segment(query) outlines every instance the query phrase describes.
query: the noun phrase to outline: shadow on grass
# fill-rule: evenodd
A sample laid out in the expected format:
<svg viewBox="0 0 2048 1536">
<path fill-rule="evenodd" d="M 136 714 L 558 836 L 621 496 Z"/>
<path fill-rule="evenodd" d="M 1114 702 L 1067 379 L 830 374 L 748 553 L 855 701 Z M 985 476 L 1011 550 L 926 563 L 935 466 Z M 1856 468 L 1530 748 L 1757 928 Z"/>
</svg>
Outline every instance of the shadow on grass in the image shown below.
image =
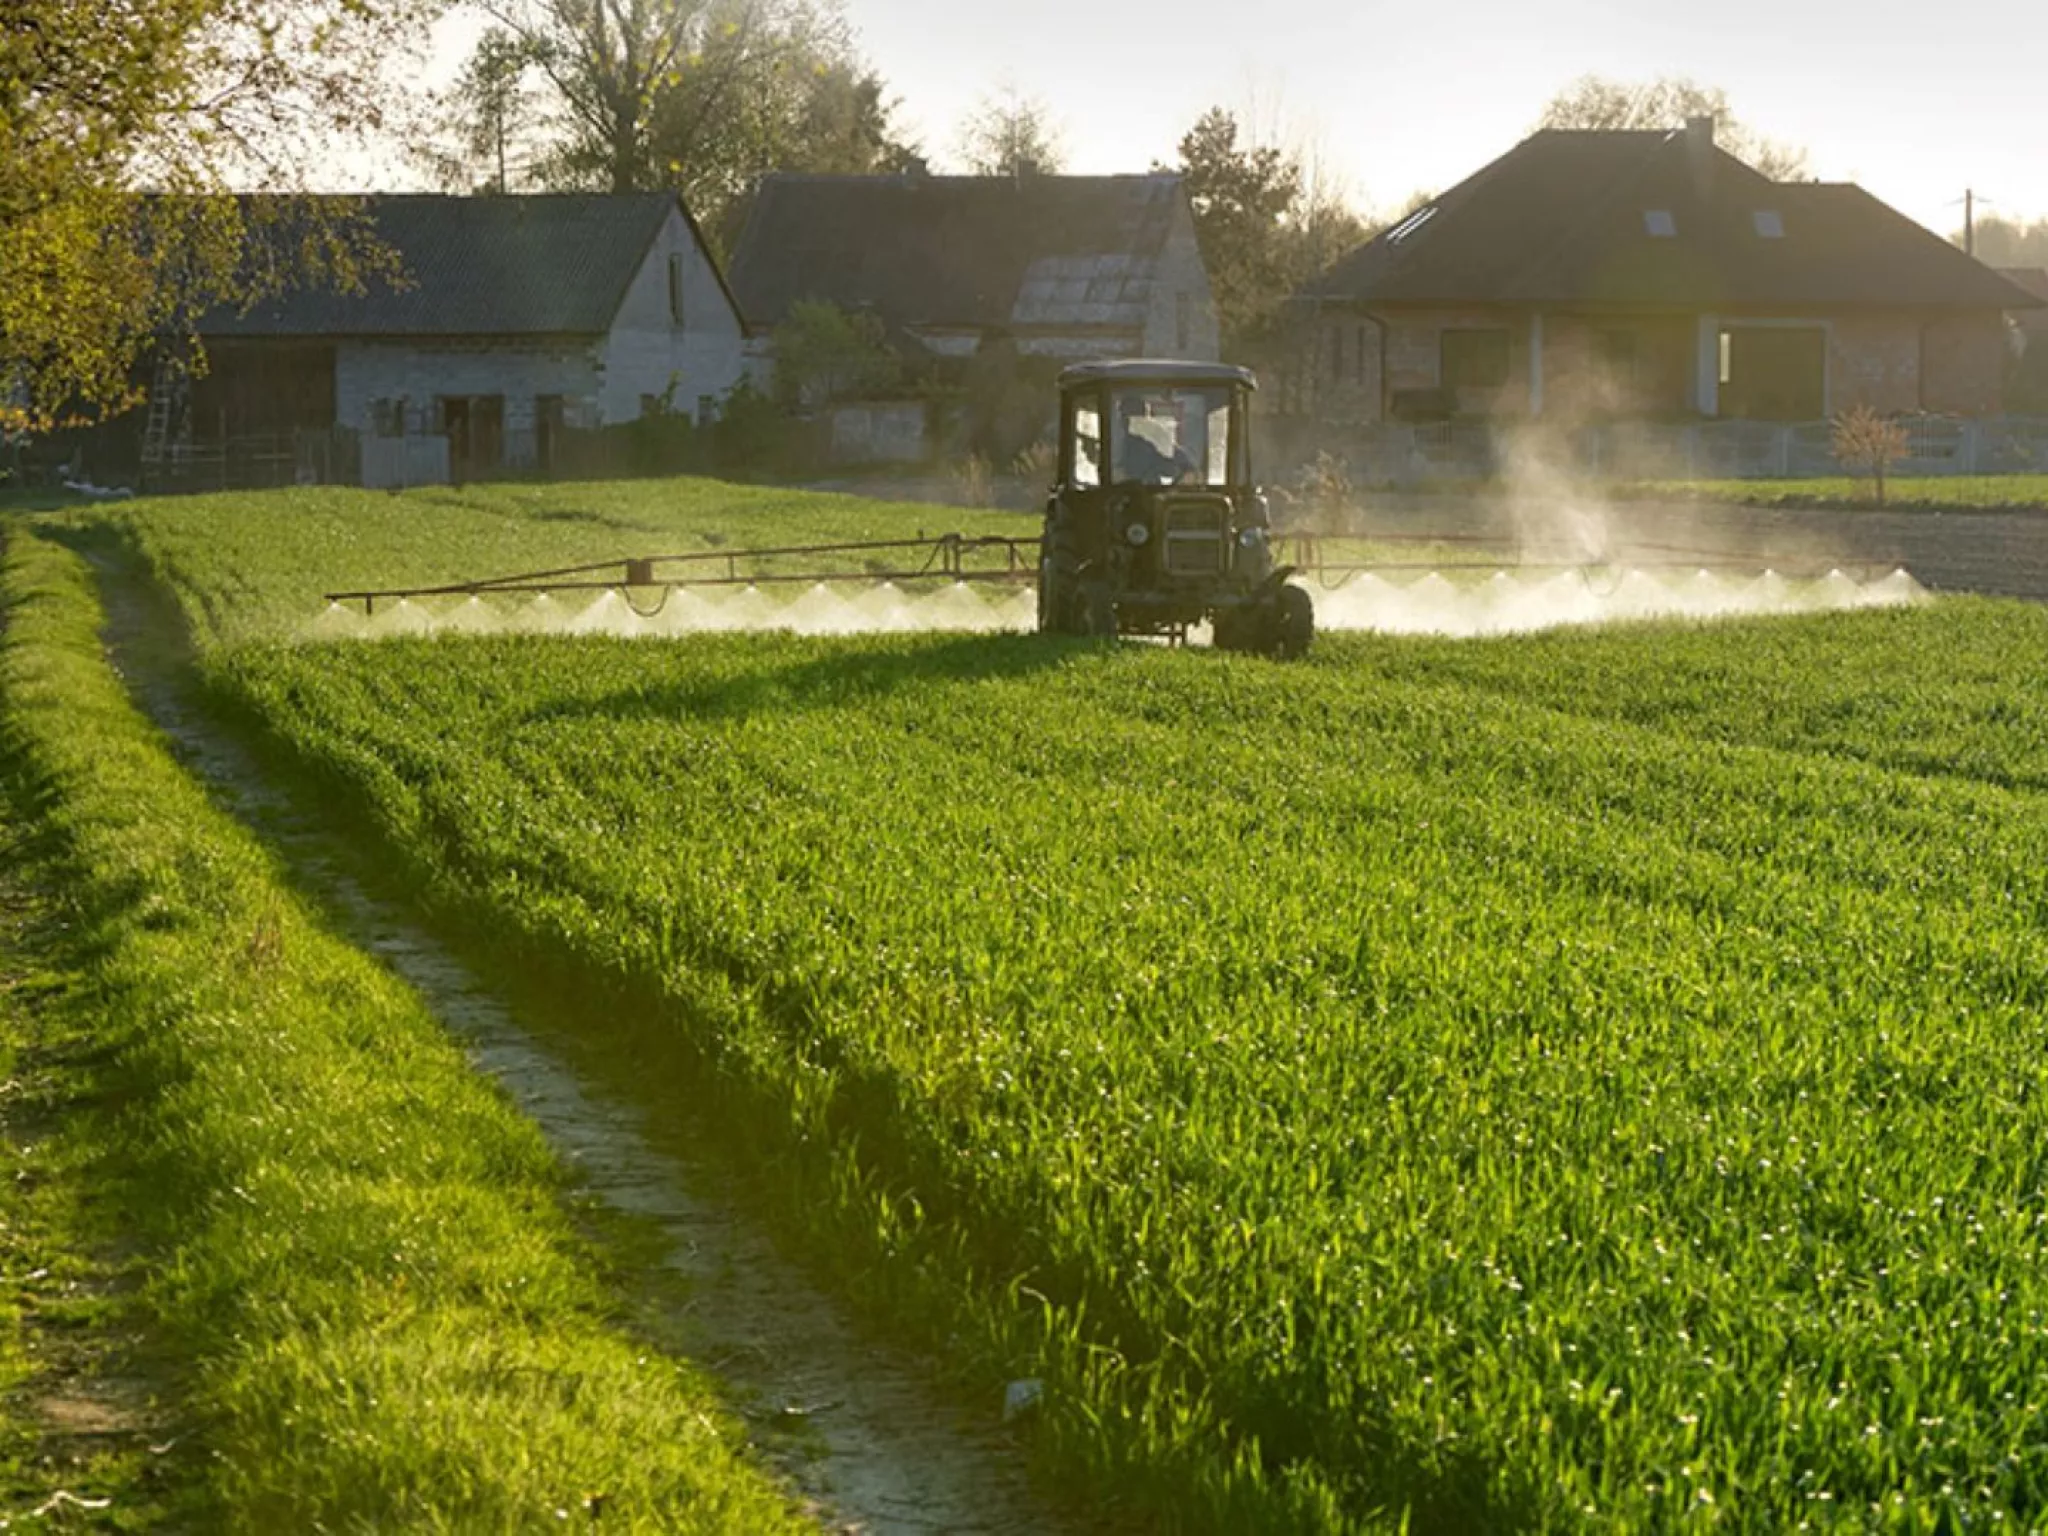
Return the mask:
<svg viewBox="0 0 2048 1536">
<path fill-rule="evenodd" d="M 551 702 L 528 713 L 529 721 L 671 719 L 687 716 L 730 717 L 864 705 L 910 688 L 1012 681 L 1057 669 L 1074 657 L 1103 650 L 1102 643 L 1009 633 L 916 639 L 893 649 L 838 647 L 789 662 L 736 675 L 620 690 L 596 698 Z"/>
</svg>

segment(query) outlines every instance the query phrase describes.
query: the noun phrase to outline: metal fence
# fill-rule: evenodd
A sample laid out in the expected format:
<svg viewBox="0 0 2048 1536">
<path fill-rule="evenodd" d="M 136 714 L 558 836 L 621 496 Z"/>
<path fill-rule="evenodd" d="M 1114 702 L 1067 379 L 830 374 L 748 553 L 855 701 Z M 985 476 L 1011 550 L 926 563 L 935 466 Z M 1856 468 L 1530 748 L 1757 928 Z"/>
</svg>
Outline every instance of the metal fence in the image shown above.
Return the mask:
<svg viewBox="0 0 2048 1536">
<path fill-rule="evenodd" d="M 1403 485 L 1446 479 L 1483 478 L 1527 468 L 1613 480 L 1786 479 L 1838 476 L 1848 473 L 1832 452 L 1832 423 L 1704 422 L 1687 424 L 1611 423 L 1560 430 L 1531 424 L 1499 425 L 1478 420 L 1362 426 L 1326 425 L 1312 432 L 1291 431 L 1283 463 L 1268 468 L 1292 473 L 1322 451 L 1336 456 L 1359 483 Z M 2048 473 L 2048 419 L 1911 417 L 1900 419 L 1907 438 L 1906 454 L 1888 470 L 1895 477 Z"/>
</svg>

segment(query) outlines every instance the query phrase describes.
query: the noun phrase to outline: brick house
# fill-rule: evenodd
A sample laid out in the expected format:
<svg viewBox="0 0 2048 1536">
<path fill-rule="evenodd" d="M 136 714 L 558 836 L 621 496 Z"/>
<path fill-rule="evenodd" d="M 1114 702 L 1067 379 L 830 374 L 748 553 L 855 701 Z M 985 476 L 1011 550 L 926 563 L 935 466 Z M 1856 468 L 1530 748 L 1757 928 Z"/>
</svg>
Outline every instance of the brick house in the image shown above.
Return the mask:
<svg viewBox="0 0 2048 1536">
<path fill-rule="evenodd" d="M 365 204 L 378 238 L 396 252 L 405 274 L 400 284 L 372 281 L 363 294 L 301 289 L 245 312 L 215 311 L 198 326 L 209 363 L 180 414 L 186 437 L 215 441 L 345 427 L 361 434 L 365 482 L 383 484 L 378 467 L 392 445 L 417 436 L 446 442 L 445 460 L 405 469 L 405 479 L 484 476 L 501 467 L 548 468 L 555 432 L 636 420 L 657 400 L 693 416 L 710 410 L 749 370 L 745 328 L 726 282 L 689 214 L 671 193 L 624 195 L 378 196 Z"/>
<path fill-rule="evenodd" d="M 1313 382 L 1314 414 L 1348 422 L 1457 417 L 1816 420 L 1862 403 L 1884 412 L 1996 413 L 2009 356 L 2005 315 L 2042 302 L 1853 185 L 1773 182 L 1716 145 L 1711 118 L 1672 132 L 1542 131 L 1338 263 L 1301 296 L 1298 365 Z"/>
<path fill-rule="evenodd" d="M 1023 355 L 1063 361 L 1138 355 L 1213 361 L 1220 347 L 1210 287 L 1182 182 L 1177 175 L 964 177 L 915 174 L 892 176 L 773 175 L 764 179 L 731 261 L 732 284 L 750 324 L 771 331 L 800 301 L 815 300 L 878 315 L 895 345 L 915 362 L 970 358 L 993 338 L 1007 340 Z"/>
</svg>

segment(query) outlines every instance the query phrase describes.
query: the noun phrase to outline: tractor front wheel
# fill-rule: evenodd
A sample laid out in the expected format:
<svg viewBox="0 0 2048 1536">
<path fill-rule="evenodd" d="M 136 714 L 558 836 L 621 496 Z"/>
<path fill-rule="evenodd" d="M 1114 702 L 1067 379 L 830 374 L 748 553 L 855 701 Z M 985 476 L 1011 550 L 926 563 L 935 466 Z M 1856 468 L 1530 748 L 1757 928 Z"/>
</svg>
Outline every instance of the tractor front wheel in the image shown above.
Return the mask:
<svg viewBox="0 0 2048 1536">
<path fill-rule="evenodd" d="M 1308 590 L 1294 585 L 1282 585 L 1278 591 L 1268 619 L 1268 652 L 1277 659 L 1295 659 L 1306 654 L 1313 642 L 1315 622 L 1313 602 Z"/>
</svg>

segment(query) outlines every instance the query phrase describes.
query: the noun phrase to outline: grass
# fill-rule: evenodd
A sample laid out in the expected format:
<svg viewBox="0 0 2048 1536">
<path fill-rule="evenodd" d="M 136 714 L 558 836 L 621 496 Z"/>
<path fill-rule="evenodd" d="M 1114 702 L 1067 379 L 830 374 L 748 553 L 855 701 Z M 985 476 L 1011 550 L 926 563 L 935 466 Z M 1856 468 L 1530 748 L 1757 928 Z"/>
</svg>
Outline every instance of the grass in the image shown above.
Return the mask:
<svg viewBox="0 0 2048 1536">
<path fill-rule="evenodd" d="M 17 530 L 6 548 L 0 690 L 7 767 L 47 844 L 48 882 L 67 893 L 62 945 L 45 962 L 68 980 L 27 1007 L 53 1007 L 103 1063 L 102 1101 L 65 1128 L 79 1169 L 145 1263 L 148 1281 L 136 1302 L 177 1373 L 178 1412 L 195 1427 L 187 1519 L 205 1529 L 519 1530 L 591 1518 L 638 1530 L 796 1530 L 802 1522 L 749 1458 L 706 1377 L 644 1345 L 625 1325 L 624 1295 L 564 1210 L 565 1178 L 537 1132 L 476 1075 L 419 1000 L 305 909 L 252 838 L 211 806 L 135 712 L 100 650 L 97 610 L 81 560 L 45 539 Z"/>
<path fill-rule="evenodd" d="M 1617 500 L 1677 498 L 1773 507 L 1871 509 L 1877 504 L 1870 481 L 1844 477 L 1800 479 L 1708 480 L 1636 482 L 1615 487 L 1612 493 Z M 2006 475 L 1998 476 L 1901 476 L 1887 482 L 1886 508 L 1899 511 L 1995 510 L 2048 510 L 2048 475 Z"/>
<path fill-rule="evenodd" d="M 642 535 L 706 543 L 733 514 L 721 487 L 557 488 L 521 509 L 482 499 L 222 499 L 98 511 L 168 576 L 209 646 L 208 675 L 432 907 L 505 964 L 609 999 L 601 1031 L 657 1110 L 724 1113 L 843 1275 L 953 1357 L 1048 1381 L 1043 1435 L 1067 1469 L 1187 1527 L 1217 1529 L 1958 1529 L 2034 1523 L 2047 1505 L 2044 1032 L 2048 716 L 2024 680 L 2048 654 L 2041 612 L 1998 603 L 1460 643 L 1329 637 L 1308 665 L 1024 637 L 398 640 L 378 647 L 294 645 L 330 561 L 377 583 L 620 553 Z M 750 544 L 847 524 L 887 534 L 933 512 L 784 500 L 744 529 Z"/>
<path fill-rule="evenodd" d="M 2010 779 L 1849 752 L 1790 721 L 1777 738 L 1717 741 L 1577 704 L 1642 668 L 1750 667 L 1795 694 L 1800 636 L 1833 648 L 1860 697 L 1906 701 L 1856 740 L 1938 738 L 1951 659 L 2043 645 L 2032 611 L 1966 603 L 1915 613 L 1597 636 L 1589 648 L 1332 642 L 1309 667 L 1015 638 L 816 642 L 750 636 L 674 647 L 522 639 L 234 652 L 223 678 L 337 788 L 370 811 L 409 871 L 514 952 L 551 954 L 650 994 L 759 1100 L 783 1105 L 789 1140 L 860 1149 L 842 1188 L 886 1267 L 973 1293 L 1045 1298 L 1037 1359 L 1103 1471 L 1142 1477 L 1216 1527 L 1340 1528 L 1408 1515 L 1426 1525 L 1644 1526 L 1711 1517 L 1753 1528 L 2021 1519 L 2042 1500 L 2030 1383 L 2048 1366 L 2038 1215 L 2040 867 L 2048 807 L 2030 794 L 2037 712 L 2013 694 L 1979 747 Z"/>
<path fill-rule="evenodd" d="M 124 532 L 147 552 L 159 577 L 186 604 L 202 642 L 229 643 L 298 632 L 322 614 L 322 592 L 441 583 L 569 564 L 715 549 L 896 539 L 958 530 L 1037 537 L 1037 516 L 905 504 L 699 480 L 558 485 L 499 485 L 380 494 L 336 489 L 313 489 L 160 500 L 110 506 L 77 516 Z"/>
<path fill-rule="evenodd" d="M 0 798 L 0 1111 L 0 1143 L 9 1191 L 0 1236 L 0 1503 L 6 1519 L 19 1519 L 67 1498 L 86 1500 L 102 1529 L 146 1529 L 170 1521 L 193 1469 L 157 1396 L 118 1223 L 118 1205 L 92 1175 L 90 1122 L 106 1095 L 89 1017 L 60 958 L 61 900 L 42 883 L 47 874 L 25 820 Z"/>
</svg>

